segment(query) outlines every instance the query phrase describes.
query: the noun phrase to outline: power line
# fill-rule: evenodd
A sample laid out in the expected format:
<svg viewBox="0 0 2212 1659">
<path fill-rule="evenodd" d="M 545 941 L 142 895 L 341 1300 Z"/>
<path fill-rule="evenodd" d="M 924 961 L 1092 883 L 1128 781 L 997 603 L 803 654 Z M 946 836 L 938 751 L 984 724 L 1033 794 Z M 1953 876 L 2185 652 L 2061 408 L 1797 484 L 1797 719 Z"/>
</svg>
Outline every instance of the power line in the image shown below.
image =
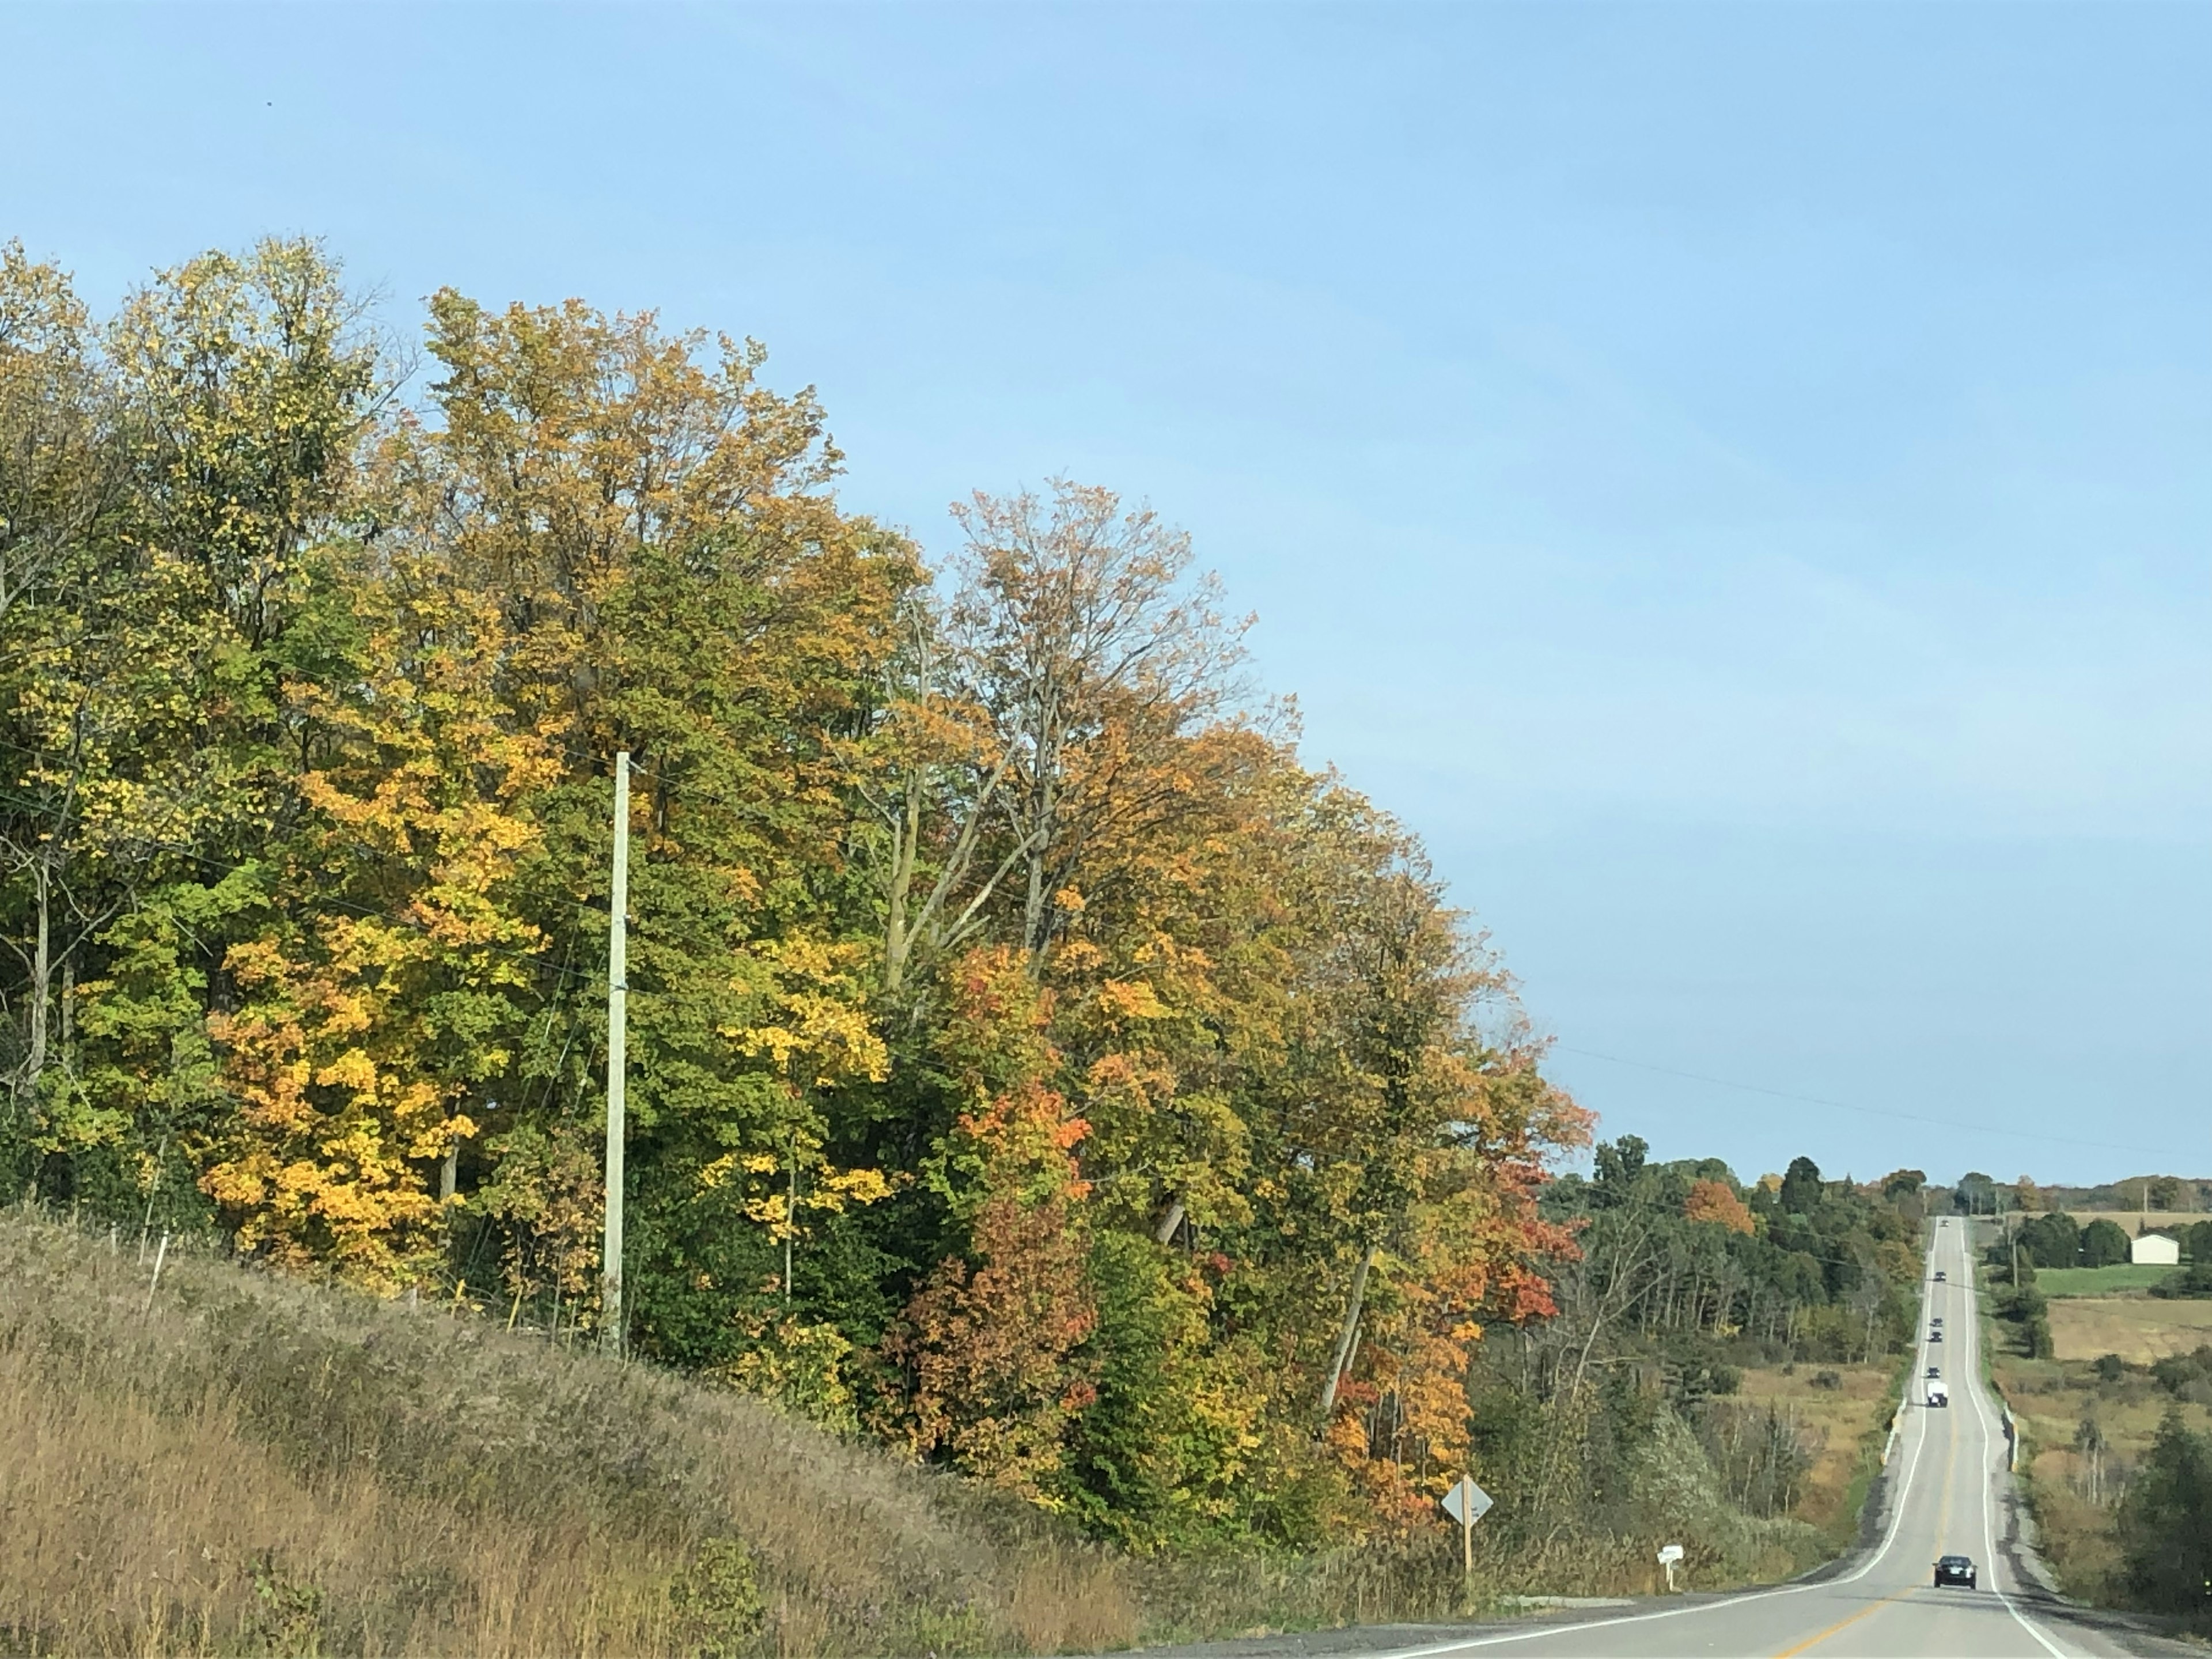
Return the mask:
<svg viewBox="0 0 2212 1659">
<path fill-rule="evenodd" d="M 2133 1152 L 2153 1157 L 2166 1157 L 2172 1148 L 2154 1149 L 2109 1139 L 2072 1137 L 1953 1120 L 1806 1095 L 1642 1061 L 1558 1042 L 1553 1046 L 1561 1052 L 1658 1074 L 1670 1076 L 1768 1097 L 1948 1129 L 1989 1134 L 2032 1142 L 2093 1147 L 2101 1150 Z"/>
</svg>

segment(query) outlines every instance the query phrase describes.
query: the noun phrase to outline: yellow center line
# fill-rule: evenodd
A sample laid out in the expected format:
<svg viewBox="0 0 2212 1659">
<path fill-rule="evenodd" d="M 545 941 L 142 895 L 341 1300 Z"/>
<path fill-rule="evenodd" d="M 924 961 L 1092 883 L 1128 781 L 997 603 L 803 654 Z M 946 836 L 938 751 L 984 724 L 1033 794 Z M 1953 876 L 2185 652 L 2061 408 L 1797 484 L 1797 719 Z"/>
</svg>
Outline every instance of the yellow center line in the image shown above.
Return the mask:
<svg viewBox="0 0 2212 1659">
<path fill-rule="evenodd" d="M 1909 1588 L 1871 1603 L 1778 1655 L 1774 1659 L 1793 1659 L 1887 1606 L 1895 1603 L 1911 1593 Z M 1942 1489 L 1936 1521 L 1939 1555 L 1942 1534 L 1949 1516 L 1956 1468 L 1959 1437 L 1955 1425 L 1947 1407 L 1948 1449 Z"/>
<path fill-rule="evenodd" d="M 1810 1638 L 1776 1656 L 1776 1659 L 1793 1659 L 1793 1656 L 1802 1654 L 1887 1606 L 1901 1600 L 1911 1592 L 1906 1590 L 1898 1592 L 1870 1604 Z"/>
</svg>

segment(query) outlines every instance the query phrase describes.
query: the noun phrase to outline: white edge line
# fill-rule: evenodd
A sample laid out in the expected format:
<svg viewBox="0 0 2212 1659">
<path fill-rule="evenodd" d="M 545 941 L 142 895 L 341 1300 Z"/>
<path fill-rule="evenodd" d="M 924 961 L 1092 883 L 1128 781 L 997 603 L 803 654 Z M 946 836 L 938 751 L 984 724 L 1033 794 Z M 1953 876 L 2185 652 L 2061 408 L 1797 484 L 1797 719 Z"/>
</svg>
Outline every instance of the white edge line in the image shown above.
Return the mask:
<svg viewBox="0 0 2212 1659">
<path fill-rule="evenodd" d="M 1978 1316 L 1978 1297 L 1971 1255 L 1965 1265 L 1969 1306 L 1969 1326 L 1974 1354 L 1968 1380 L 1969 1393 L 1985 1437 L 1981 1469 L 1982 1507 L 1986 1550 L 1993 1590 L 2008 1613 L 2053 1659 L 2069 1658 L 2016 1605 L 1997 1583 L 2001 1565 L 1994 1535 L 1993 1505 L 1995 1437 L 1982 1396 L 1984 1391 L 1981 1352 L 1982 1332 Z"/>
<path fill-rule="evenodd" d="M 1505 1644 L 1648 1622 L 1692 1613 L 1713 1612 L 1755 1601 L 1856 1582 L 1881 1563 L 1896 1540 L 1906 1508 L 1906 1500 L 1927 1437 L 1925 1419 L 1915 1414 L 1921 1431 L 1914 1437 L 1911 1454 L 1893 1502 L 1893 1512 L 1885 1537 L 1877 1550 L 1855 1571 L 1834 1578 L 1754 1591 L 1718 1601 L 1686 1605 L 1651 1613 L 1565 1625 L 1535 1626 L 1528 1629 L 1409 1649 L 1392 1650 L 1376 1655 L 1373 1659 L 1419 1659 Z M 1923 1334 L 1915 1347 L 1914 1371 L 1925 1368 L 1927 1302 L 1924 1296 L 1920 1313 Z M 2067 1659 L 2029 1626 L 2030 1630 L 2056 1659 Z M 1933 1261 L 1933 1243 L 1923 1264 L 1923 1275 Z M 1909 1399 L 1912 1377 L 1908 1375 L 1905 1393 Z"/>
</svg>

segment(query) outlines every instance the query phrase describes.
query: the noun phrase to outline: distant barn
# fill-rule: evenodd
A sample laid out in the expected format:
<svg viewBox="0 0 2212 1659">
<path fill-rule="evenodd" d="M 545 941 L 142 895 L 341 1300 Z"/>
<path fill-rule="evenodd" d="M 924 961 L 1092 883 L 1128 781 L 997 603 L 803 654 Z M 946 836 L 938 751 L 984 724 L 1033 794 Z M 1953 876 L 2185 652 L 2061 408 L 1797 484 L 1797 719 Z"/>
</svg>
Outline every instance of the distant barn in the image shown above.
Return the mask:
<svg viewBox="0 0 2212 1659">
<path fill-rule="evenodd" d="M 2136 1264 L 2170 1266 L 2178 1265 L 2180 1253 L 2178 1240 L 2160 1233 L 2143 1232 L 2131 1242 L 2130 1260 Z"/>
</svg>

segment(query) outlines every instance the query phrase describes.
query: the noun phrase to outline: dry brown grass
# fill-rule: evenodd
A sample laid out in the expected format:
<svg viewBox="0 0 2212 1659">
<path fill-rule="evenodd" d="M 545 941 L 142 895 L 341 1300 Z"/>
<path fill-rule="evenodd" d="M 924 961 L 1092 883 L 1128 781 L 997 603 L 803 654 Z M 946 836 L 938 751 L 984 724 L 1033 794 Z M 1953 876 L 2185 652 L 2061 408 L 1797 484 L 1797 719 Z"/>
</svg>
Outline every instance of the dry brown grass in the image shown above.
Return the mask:
<svg viewBox="0 0 2212 1659">
<path fill-rule="evenodd" d="M 17 1211 L 0 1223 L 0 1654 L 782 1655 L 1087 1651 L 1241 1631 L 1455 1616 L 1502 1594 L 1615 1593 L 1653 1588 L 1648 1540 L 1575 1538 L 1546 1545 L 1480 1534 L 1475 1595 L 1461 1581 L 1455 1532 L 1300 1558 L 1253 1551 L 1134 1559 L 1080 1540 L 1029 1508 L 794 1419 L 757 1401 L 501 1331 L 495 1321 L 383 1303 L 173 1250 L 149 1310 L 149 1269 L 134 1251 Z M 1840 1511 L 1886 1378 L 1877 1368 L 1840 1368 L 1841 1389 L 1820 1389 L 1808 1366 L 1793 1376 L 1747 1372 L 1746 1394 L 1790 1404 L 1824 1444 L 1803 1515 Z M 1732 1568 L 1733 1577 L 1776 1576 L 1805 1565 L 1781 1556 Z"/>
<path fill-rule="evenodd" d="M 2131 1297 L 2069 1297 L 2051 1300 L 2047 1311 L 2057 1357 L 2062 1360 L 2090 1360 L 2109 1352 L 2139 1365 L 2191 1350 L 2212 1339 L 2212 1301 Z"/>
<path fill-rule="evenodd" d="M 1830 1534 L 1855 1523 L 1856 1516 L 1846 1514 L 1859 1475 L 1868 1435 L 1879 1425 L 1886 1425 L 1896 1362 L 1858 1366 L 1797 1364 L 1787 1375 L 1779 1368 L 1755 1368 L 1744 1370 L 1740 1389 L 1743 1399 L 1762 1407 L 1771 1405 L 1790 1413 L 1820 1447 L 1793 1514 Z M 1839 1387 L 1817 1385 L 1814 1378 L 1830 1371 L 1838 1377 Z"/>
<path fill-rule="evenodd" d="M 2139 1371 L 2103 1380 L 2081 1360 L 2033 1360 L 1997 1353 L 1991 1359 L 1990 1372 L 2021 1431 L 2021 1470 L 2037 1519 L 2041 1554 L 2067 1592 L 2086 1601 L 2118 1606 L 2113 1577 L 2120 1564 L 2112 1527 L 2115 1508 L 2131 1468 L 2147 1450 L 2173 1396 Z M 2098 1480 L 2091 1482 L 2087 1462 L 2074 1443 L 2084 1419 L 2095 1419 L 2107 1443 Z M 2212 1419 L 2202 1407 L 2189 1403 L 2181 1408 L 2191 1428 L 2204 1429 Z"/>
<path fill-rule="evenodd" d="M 44 1654 L 410 1653 L 472 1655 L 1043 1651 L 1127 1644 L 1142 1617 L 1127 1564 L 945 1479 L 785 1419 L 760 1403 L 488 1328 L 172 1253 L 151 1311 L 136 1254 L 16 1214 L 0 1228 L 0 1651 Z"/>
</svg>

